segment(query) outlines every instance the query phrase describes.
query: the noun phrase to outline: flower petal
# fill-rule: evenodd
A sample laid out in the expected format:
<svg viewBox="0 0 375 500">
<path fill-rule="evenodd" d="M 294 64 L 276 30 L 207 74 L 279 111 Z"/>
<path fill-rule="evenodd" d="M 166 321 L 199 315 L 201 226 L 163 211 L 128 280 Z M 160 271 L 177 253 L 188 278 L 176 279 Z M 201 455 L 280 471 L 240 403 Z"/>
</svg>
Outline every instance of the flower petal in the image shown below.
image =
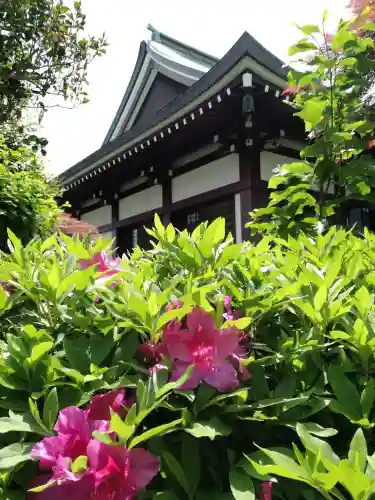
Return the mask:
<svg viewBox="0 0 375 500">
<path fill-rule="evenodd" d="M 215 360 L 219 361 L 224 360 L 234 352 L 237 348 L 239 344 L 240 338 L 240 332 L 236 328 L 232 327 L 216 331 L 214 340 L 215 354 L 214 352 Z"/>
<path fill-rule="evenodd" d="M 237 373 L 233 366 L 227 361 L 222 362 L 222 363 L 215 365 L 210 374 L 205 376 L 204 380 L 208 384 L 215 388 L 220 392 L 224 392 L 232 390 L 239 386 L 239 382 L 237 377 Z"/>
<path fill-rule="evenodd" d="M 34 459 L 39 459 L 40 461 L 39 465 L 41 469 L 47 470 L 52 468 L 55 464 L 57 460 L 59 455 L 63 453 L 68 439 L 68 437 L 64 436 L 54 436 L 52 437 L 48 437 L 35 444 L 31 451 L 31 457 Z"/>
<path fill-rule="evenodd" d="M 89 476 L 85 476 L 80 481 L 73 483 L 66 483 L 60 486 L 53 486 L 39 493 L 27 492 L 26 499 L 31 500 L 92 500 L 92 495 L 93 485 L 92 480 Z M 30 489 L 46 484 L 52 478 L 48 476 L 43 475 L 35 478 L 30 485 Z"/>
<path fill-rule="evenodd" d="M 198 335 L 207 339 L 211 337 L 215 329 L 214 319 L 211 314 L 201 308 L 195 307 L 187 317 L 187 324 L 189 331 L 193 333 L 194 336 Z"/>
<path fill-rule="evenodd" d="M 79 434 L 82 440 L 90 437 L 89 427 L 87 415 L 84 411 L 77 407 L 72 406 L 60 411 L 58 419 L 56 424 L 54 430 L 60 434 L 65 435 Z"/>
<path fill-rule="evenodd" d="M 125 400 L 125 390 L 122 388 L 117 390 L 111 391 L 104 394 L 95 395 L 92 399 L 89 405 L 86 410 L 86 414 L 89 419 L 94 420 L 109 420 L 111 417 L 111 410 L 118 414 Z"/>
<path fill-rule="evenodd" d="M 187 382 L 178 389 L 182 390 L 191 389 L 195 389 L 202 381 L 204 377 L 203 373 L 195 367 Z M 171 381 L 176 381 L 184 375 L 187 369 L 190 365 L 188 363 L 177 361 L 175 361 L 172 370 Z"/>
<path fill-rule="evenodd" d="M 273 483 L 271 482 L 263 482 L 261 485 L 259 493 L 260 493 L 259 499 L 262 500 L 272 500 L 272 487 Z"/>
<path fill-rule="evenodd" d="M 129 450 L 130 462 L 130 467 L 128 475 L 128 483 L 130 487 L 137 491 L 146 487 L 158 472 L 159 466 L 159 460 L 146 450 L 139 448 L 137 449 Z"/>
<path fill-rule="evenodd" d="M 182 361 L 191 362 L 192 358 L 191 355 L 191 351 L 189 348 L 189 342 L 193 339 L 193 334 L 187 330 L 181 329 L 179 325 L 173 322 L 169 322 L 166 326 L 163 333 L 162 343 L 165 349 L 161 349 L 161 352 L 165 351 L 166 356 L 171 360 L 177 359 Z"/>
</svg>

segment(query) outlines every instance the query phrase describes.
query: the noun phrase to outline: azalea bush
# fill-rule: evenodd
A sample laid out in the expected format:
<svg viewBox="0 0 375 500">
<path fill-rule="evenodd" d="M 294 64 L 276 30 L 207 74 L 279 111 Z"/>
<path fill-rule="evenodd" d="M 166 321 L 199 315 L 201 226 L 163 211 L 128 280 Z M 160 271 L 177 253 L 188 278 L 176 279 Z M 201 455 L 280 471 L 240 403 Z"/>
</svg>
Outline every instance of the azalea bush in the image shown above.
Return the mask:
<svg viewBox="0 0 375 500">
<path fill-rule="evenodd" d="M 191 234 L 163 226 L 157 217 L 150 235 L 154 242 L 152 251 L 135 250 L 131 256 L 115 260 L 108 251 L 109 243 L 99 239 L 94 243 L 59 234 L 24 245 L 9 232 L 9 252 L 0 262 L 0 280 L 8 286 L 0 289 L 0 499 L 71 499 L 129 500 L 133 498 L 175 500 L 276 498 L 287 499 L 369 499 L 374 487 L 375 470 L 373 428 L 375 389 L 373 378 L 375 364 L 374 289 L 375 237 L 367 232 L 363 240 L 346 231 L 334 229 L 313 239 L 302 234 L 289 240 L 264 238 L 256 246 L 248 242 L 237 244 L 225 232 L 225 220 L 202 224 Z"/>
<path fill-rule="evenodd" d="M 303 39 L 291 51 L 313 52 L 312 71 L 291 74 L 288 92 L 297 94 L 293 103 L 311 135 L 311 143 L 302 154 L 302 161 L 281 169 L 270 184 L 277 189 L 268 208 L 253 215 L 252 229 L 267 234 L 257 243 L 234 243 L 232 236 L 225 234 L 225 219 L 199 225 L 192 234 L 162 225 L 158 216 L 148 231 L 153 243 L 151 250 L 135 249 L 131 255 L 115 259 L 109 250 L 111 241 L 71 238 L 60 231 L 46 239 L 25 243 L 8 229 L 7 252 L 0 257 L 0 500 L 147 500 L 260 500 L 371 499 L 375 494 L 375 443 L 373 435 L 375 412 L 375 267 L 375 236 L 366 230 L 360 239 L 353 232 L 333 227 L 316 232 L 315 226 L 343 208 L 343 195 L 362 202 L 371 199 L 373 182 L 372 159 L 366 148 L 372 144 L 372 114 L 364 114 L 363 83 L 373 42 L 361 33 L 354 33 L 352 23 L 341 23 L 334 38 L 327 37 L 324 29 L 309 25 L 300 29 L 307 35 L 321 36 L 324 45 Z M 320 196 L 310 194 L 317 184 Z"/>
<path fill-rule="evenodd" d="M 362 207 L 374 202 L 375 175 L 373 165 L 374 132 L 373 93 L 372 85 L 375 62 L 373 55 L 375 50 L 374 39 L 375 25 L 369 9 L 358 17 L 340 22 L 335 33 L 328 33 L 326 26 L 326 13 L 320 26 L 310 24 L 299 27 L 302 38 L 289 48 L 289 55 L 296 60 L 288 76 L 288 87 L 283 93 L 288 105 L 295 109 L 295 114 L 304 121 L 308 142 L 300 154 L 301 160 L 281 166 L 268 183 L 272 191 L 268 207 L 253 211 L 250 226 L 253 232 L 272 231 L 284 237 L 302 231 L 314 233 L 317 221 L 325 224 L 333 218 L 345 225 L 351 208 Z"/>
</svg>

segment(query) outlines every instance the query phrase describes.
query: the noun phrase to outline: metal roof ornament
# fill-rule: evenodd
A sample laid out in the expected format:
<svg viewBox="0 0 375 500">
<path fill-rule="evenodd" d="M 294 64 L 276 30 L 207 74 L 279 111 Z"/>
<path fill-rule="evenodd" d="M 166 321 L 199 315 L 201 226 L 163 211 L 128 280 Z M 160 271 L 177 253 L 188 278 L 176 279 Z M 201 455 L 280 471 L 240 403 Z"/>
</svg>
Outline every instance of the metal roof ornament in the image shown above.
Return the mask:
<svg viewBox="0 0 375 500">
<path fill-rule="evenodd" d="M 254 99 L 252 95 L 250 94 L 245 94 L 247 95 L 243 96 L 242 105 L 242 110 L 244 115 L 252 115 L 254 112 L 255 108 Z"/>
</svg>

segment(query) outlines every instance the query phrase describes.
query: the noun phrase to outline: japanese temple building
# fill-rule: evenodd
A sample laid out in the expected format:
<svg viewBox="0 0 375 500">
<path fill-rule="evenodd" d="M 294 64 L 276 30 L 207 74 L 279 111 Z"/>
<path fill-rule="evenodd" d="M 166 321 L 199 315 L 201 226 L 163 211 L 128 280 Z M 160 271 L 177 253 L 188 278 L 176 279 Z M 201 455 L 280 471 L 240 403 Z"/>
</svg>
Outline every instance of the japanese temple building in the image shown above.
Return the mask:
<svg viewBox="0 0 375 500">
<path fill-rule="evenodd" d="M 120 253 L 138 245 L 146 248 L 150 242 L 143 226 L 151 226 L 155 211 L 159 214 L 165 224 L 171 222 L 178 228 L 191 230 L 202 221 L 222 216 L 226 219 L 227 228 L 239 242 L 248 236 L 244 226 L 252 209 L 266 205 L 268 197 L 267 183 L 275 168 L 284 163 L 295 161 L 305 141 L 304 124 L 300 119 L 293 116 L 294 110 L 284 102 L 283 91 L 286 87 L 287 70 L 281 61 L 245 32 L 221 59 L 210 56 L 151 28 L 151 40 L 141 42 L 137 61 L 131 78 L 116 115 L 101 148 L 63 173 L 60 178 L 65 189 L 64 201 L 70 201 L 72 214 L 97 227 L 102 235 L 114 237 Z"/>
</svg>

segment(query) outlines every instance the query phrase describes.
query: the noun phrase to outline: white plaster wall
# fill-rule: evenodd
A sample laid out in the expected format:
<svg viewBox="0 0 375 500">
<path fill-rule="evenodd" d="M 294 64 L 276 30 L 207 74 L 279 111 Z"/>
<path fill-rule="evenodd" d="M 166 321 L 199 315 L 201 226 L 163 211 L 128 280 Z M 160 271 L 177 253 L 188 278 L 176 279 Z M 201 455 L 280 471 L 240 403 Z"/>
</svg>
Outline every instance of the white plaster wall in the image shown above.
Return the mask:
<svg viewBox="0 0 375 500">
<path fill-rule="evenodd" d="M 238 154 L 232 154 L 215 161 L 172 179 L 172 203 L 198 195 L 205 192 L 237 182 L 240 178 L 239 169 L 239 158 Z"/>
<path fill-rule="evenodd" d="M 266 151 L 261 151 L 261 179 L 267 181 L 275 174 L 274 169 L 285 164 L 289 164 L 295 162 L 302 161 L 297 159 L 284 156 Z M 334 192 L 334 189 L 331 185 L 327 192 L 331 194 Z M 320 186 L 316 185 L 311 188 L 315 191 L 319 191 L 319 187 Z"/>
<path fill-rule="evenodd" d="M 110 224 L 112 220 L 112 209 L 111 205 L 107 205 L 94 210 L 81 215 L 80 219 L 96 227 L 98 227 L 106 224 Z"/>
<path fill-rule="evenodd" d="M 298 159 L 292 158 L 277 154 L 266 151 L 262 151 L 260 156 L 261 166 L 261 179 L 267 181 L 275 174 L 274 169 L 285 164 L 289 164 L 298 161 Z"/>
<path fill-rule="evenodd" d="M 162 185 L 156 185 L 132 195 L 122 199 L 119 202 L 119 219 L 122 220 L 149 211 L 156 210 L 162 206 Z"/>
</svg>

